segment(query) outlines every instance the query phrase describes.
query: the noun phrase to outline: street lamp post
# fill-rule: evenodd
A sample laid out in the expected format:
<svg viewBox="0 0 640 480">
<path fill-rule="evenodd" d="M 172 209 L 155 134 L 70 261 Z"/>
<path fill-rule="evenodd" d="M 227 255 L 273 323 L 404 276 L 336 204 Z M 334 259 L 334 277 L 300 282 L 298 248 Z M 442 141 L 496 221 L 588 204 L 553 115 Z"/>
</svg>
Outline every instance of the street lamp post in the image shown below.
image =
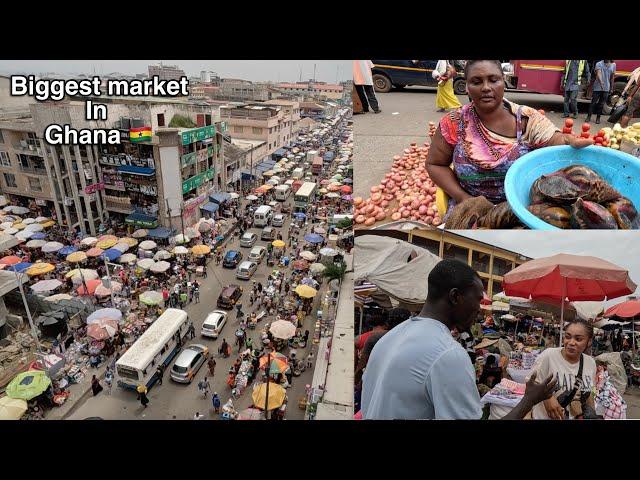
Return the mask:
<svg viewBox="0 0 640 480">
<path fill-rule="evenodd" d="M 14 268 L 14 271 L 23 303 L 34 339 L 36 344 L 37 350 L 41 357 L 44 369 L 47 371 L 46 364 L 43 359 L 44 359 L 44 354 L 42 350 L 42 346 L 39 339 L 37 332 L 30 310 L 26 297 L 24 290 L 23 284 L 20 277 L 19 278 L 18 273 Z"/>
</svg>

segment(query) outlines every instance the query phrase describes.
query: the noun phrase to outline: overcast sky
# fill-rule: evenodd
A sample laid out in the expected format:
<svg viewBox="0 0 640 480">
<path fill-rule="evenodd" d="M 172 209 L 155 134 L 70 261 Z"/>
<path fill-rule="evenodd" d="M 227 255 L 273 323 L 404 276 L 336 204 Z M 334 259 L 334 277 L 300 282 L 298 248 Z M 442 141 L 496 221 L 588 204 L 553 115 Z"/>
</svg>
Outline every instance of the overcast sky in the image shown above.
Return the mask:
<svg viewBox="0 0 640 480">
<path fill-rule="evenodd" d="M 640 286 L 640 233 L 633 231 L 577 231 L 570 230 L 559 232 L 547 232 L 524 230 L 479 230 L 475 231 L 455 232 L 466 236 L 534 258 L 539 258 L 554 255 L 560 253 L 595 256 L 613 263 L 629 270 L 631 279 Z M 626 300 L 626 296 L 606 303 L 607 307 L 616 303 Z M 640 296 L 640 288 L 635 293 Z"/>
<path fill-rule="evenodd" d="M 229 60 L 162 60 L 162 64 L 175 65 L 181 68 L 189 75 L 198 75 L 202 69 L 216 72 L 222 77 L 244 79 L 254 81 L 299 81 L 301 76 L 303 81 L 313 78 L 314 64 L 316 68 L 316 80 L 330 83 L 352 79 L 351 60 L 245 60 L 241 61 Z M 6 74 L 25 73 L 29 74 L 50 73 L 72 74 L 87 73 L 105 74 L 117 72 L 128 74 L 148 73 L 148 65 L 160 63 L 160 60 L 116 60 L 92 61 L 64 60 L 60 61 L 48 60 L 40 60 L 16 61 L 0 60 L 0 73 Z"/>
</svg>

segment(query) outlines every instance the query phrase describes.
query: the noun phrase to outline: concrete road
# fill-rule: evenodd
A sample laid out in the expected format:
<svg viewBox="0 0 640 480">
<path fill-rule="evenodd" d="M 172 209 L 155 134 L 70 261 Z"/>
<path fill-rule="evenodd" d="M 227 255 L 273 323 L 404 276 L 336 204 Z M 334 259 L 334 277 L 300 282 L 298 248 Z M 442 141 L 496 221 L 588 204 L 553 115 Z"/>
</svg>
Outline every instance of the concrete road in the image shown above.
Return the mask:
<svg viewBox="0 0 640 480">
<path fill-rule="evenodd" d="M 164 420 L 169 419 L 188 420 L 193 418 L 196 411 L 204 414 L 206 419 L 219 419 L 213 412 L 211 401 L 211 393 L 206 399 L 198 392 L 197 384 L 204 376 L 208 377 L 212 387 L 219 395 L 223 404 L 230 398 L 230 389 L 226 384 L 227 372 L 237 357 L 238 349 L 234 345 L 231 357 L 225 359 L 217 356 L 217 352 L 223 337 L 232 345 L 234 341 L 234 333 L 239 324 L 236 318 L 235 310 L 229 313 L 228 321 L 220 338 L 215 340 L 199 336 L 201 326 L 208 313 L 216 309 L 216 300 L 223 287 L 232 283 L 240 284 L 246 289 L 241 299 L 245 314 L 258 309 L 249 306 L 249 291 L 251 287 L 251 281 L 239 280 L 235 278 L 235 269 L 226 269 L 212 261 L 208 265 L 208 279 L 197 278 L 201 285 L 200 303 L 191 303 L 185 308 L 194 323 L 197 335 L 195 339 L 189 340 L 187 344 L 200 343 L 208 346 L 217 362 L 214 379 L 210 378 L 207 366 L 203 365 L 191 384 L 179 384 L 170 380 L 170 366 L 165 373 L 163 384 L 154 386 L 149 393 L 150 404 L 145 410 L 136 399 L 136 393 L 122 389 L 114 385 L 110 396 L 105 390 L 95 397 L 90 397 L 68 417 L 72 419 L 83 419 L 88 417 L 97 416 L 107 419 L 127 419 L 134 420 L 147 419 Z M 307 370 L 299 377 L 293 377 L 292 387 L 287 390 L 289 404 L 285 419 L 303 419 L 304 411 L 298 408 L 298 398 L 305 395 L 305 385 L 310 384 L 313 376 L 313 368 Z M 319 308 L 314 308 L 311 315 L 306 318 L 303 330 L 307 329 L 311 332 L 306 350 L 298 349 L 298 358 L 304 358 L 313 346 L 312 338 L 316 319 L 315 313 Z M 238 411 L 248 408 L 252 402 L 251 397 L 252 385 L 233 403 Z M 271 270 L 264 259 L 252 279 L 265 284 Z M 233 249 L 242 251 L 245 258 L 249 255 L 250 248 L 240 248 L 237 237 L 227 243 L 226 251 Z M 265 322 L 264 318 L 255 330 L 246 330 L 256 345 L 259 341 L 260 332 Z M 289 221 L 283 227 L 278 229 L 287 242 L 289 231 Z M 316 297 L 317 304 L 324 293 L 323 287 Z M 249 230 L 260 236 L 261 228 L 253 228 Z M 259 240 L 256 244 L 266 246 L 267 242 Z M 287 269 L 286 274 L 291 275 L 291 270 Z M 314 351 L 314 359 L 317 352 L 317 346 Z M 294 201 L 292 195 L 288 202 Z"/>
<path fill-rule="evenodd" d="M 393 156 L 399 154 L 413 142 L 423 143 L 428 141 L 428 121 L 438 123 L 443 114 L 436 111 L 435 98 L 436 90 L 432 88 L 416 87 L 409 87 L 401 91 L 393 90 L 387 94 L 376 93 L 382 111 L 380 114 L 368 113 L 354 116 L 354 196 L 368 196 L 370 187 L 378 183 L 390 168 Z M 557 126 L 562 127 L 564 122 L 561 117 L 563 106 L 562 97 L 557 95 L 544 95 L 507 91 L 505 95 L 507 99 L 516 103 L 544 110 L 546 114 Z M 578 123 L 583 122 L 588 108 L 588 102 L 582 101 L 578 103 L 579 110 Z M 463 104 L 468 103 L 468 96 L 458 96 L 459 101 Z M 608 126 L 603 117 L 601 127 Z"/>
</svg>

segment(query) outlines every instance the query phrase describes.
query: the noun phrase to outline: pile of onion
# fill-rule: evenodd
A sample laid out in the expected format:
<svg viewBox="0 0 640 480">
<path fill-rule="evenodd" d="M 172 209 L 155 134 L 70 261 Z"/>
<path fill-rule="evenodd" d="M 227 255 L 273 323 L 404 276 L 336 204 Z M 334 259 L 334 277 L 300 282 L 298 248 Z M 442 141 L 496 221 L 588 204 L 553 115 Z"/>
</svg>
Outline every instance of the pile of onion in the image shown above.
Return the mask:
<svg viewBox="0 0 640 480">
<path fill-rule="evenodd" d="M 418 147 L 416 143 L 411 143 L 410 148 L 405 149 L 402 156 L 397 155 L 393 157 L 393 163 L 391 169 L 377 185 L 372 186 L 370 190 L 371 194 L 368 198 L 357 197 L 353 198 L 355 223 L 371 226 L 375 223 L 389 218 L 394 221 L 403 219 L 423 222 L 430 225 L 439 226 L 442 222 L 437 210 L 435 200 L 437 188 L 430 178 L 425 167 L 425 162 L 430 144 L 426 143 L 422 147 Z"/>
</svg>

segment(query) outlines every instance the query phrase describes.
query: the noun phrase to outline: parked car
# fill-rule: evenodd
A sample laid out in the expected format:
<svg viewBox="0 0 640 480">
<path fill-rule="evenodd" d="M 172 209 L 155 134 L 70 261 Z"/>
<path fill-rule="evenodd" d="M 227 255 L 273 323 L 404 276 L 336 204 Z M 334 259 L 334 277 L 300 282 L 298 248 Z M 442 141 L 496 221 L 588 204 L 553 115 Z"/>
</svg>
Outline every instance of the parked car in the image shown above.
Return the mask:
<svg viewBox="0 0 640 480">
<path fill-rule="evenodd" d="M 249 254 L 248 259 L 258 264 L 260 264 L 266 254 L 266 247 L 262 246 L 256 246 L 254 247 L 253 247 Z"/>
<path fill-rule="evenodd" d="M 264 227 L 262 231 L 261 236 L 261 240 L 271 241 L 275 240 L 276 236 L 276 230 L 272 227 Z"/>
<path fill-rule="evenodd" d="M 216 306 L 220 308 L 228 309 L 232 309 L 237 302 L 240 298 L 243 292 L 243 288 L 238 285 L 233 284 L 224 288 L 218 297 Z"/>
<path fill-rule="evenodd" d="M 249 280 L 254 273 L 256 272 L 258 264 L 252 261 L 243 261 L 239 266 L 236 272 L 236 277 L 245 280 Z"/>
<path fill-rule="evenodd" d="M 437 87 L 437 80 L 433 79 L 432 74 L 439 60 L 372 60 L 374 65 L 372 72 L 374 87 L 376 92 L 388 93 L 392 88 L 401 89 L 410 85 L 433 87 Z M 462 62 L 454 59 L 453 64 L 456 69 L 457 73 L 453 80 L 453 84 L 454 92 L 458 95 L 466 95 L 466 83 L 463 72 L 464 66 Z"/>
<path fill-rule="evenodd" d="M 276 214 L 272 219 L 272 225 L 275 227 L 281 227 L 284 225 L 285 219 L 285 215 L 281 214 Z"/>
<path fill-rule="evenodd" d="M 252 247 L 254 246 L 257 240 L 257 236 L 255 233 L 249 232 L 245 232 L 240 239 L 240 246 L 243 247 Z"/>
<path fill-rule="evenodd" d="M 202 336 L 209 337 L 217 339 L 222 329 L 226 323 L 227 319 L 227 313 L 223 311 L 219 310 L 213 310 L 207 317 L 204 321 L 202 326 L 201 333 Z"/>
<path fill-rule="evenodd" d="M 209 348 L 200 344 L 192 344 L 185 348 L 178 356 L 171 370 L 171 374 L 170 375 L 173 380 L 180 383 L 191 383 L 200 368 L 209 357 Z"/>
<path fill-rule="evenodd" d="M 235 268 L 239 264 L 243 257 L 242 252 L 234 250 L 229 250 L 225 255 L 223 261 L 223 267 L 228 268 Z"/>
</svg>

